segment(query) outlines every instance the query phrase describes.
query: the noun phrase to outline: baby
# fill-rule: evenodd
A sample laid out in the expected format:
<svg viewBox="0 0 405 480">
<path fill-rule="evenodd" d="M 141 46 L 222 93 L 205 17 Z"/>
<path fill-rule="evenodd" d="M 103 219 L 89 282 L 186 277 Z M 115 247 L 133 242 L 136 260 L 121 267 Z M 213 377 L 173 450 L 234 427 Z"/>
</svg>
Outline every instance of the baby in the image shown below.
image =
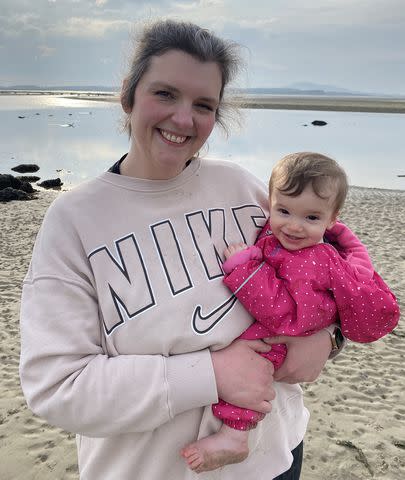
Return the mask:
<svg viewBox="0 0 405 480">
<path fill-rule="evenodd" d="M 347 175 L 334 160 L 318 153 L 302 152 L 286 156 L 277 163 L 272 172 L 269 185 L 269 218 L 254 246 L 249 247 L 242 243 L 230 245 L 224 252 L 226 260 L 223 264 L 225 275 L 224 282 L 256 320 L 239 338 L 251 340 L 280 335 L 297 336 L 310 335 L 338 321 L 344 336 L 356 342 L 372 342 L 389 333 L 398 324 L 399 310 L 395 297 L 374 269 L 365 247 L 345 225 L 336 220 L 344 203 L 348 189 Z M 199 472 L 216 469 L 227 464 L 242 462 L 248 455 L 248 433 L 265 415 L 235 406 L 220 400 L 213 408 L 214 415 L 223 421 L 222 426 L 216 434 L 201 439 L 182 449 L 181 453 L 192 470 Z M 262 355 L 274 364 L 275 369 L 280 367 L 287 353 L 285 344 L 272 345 L 271 351 Z"/>
</svg>

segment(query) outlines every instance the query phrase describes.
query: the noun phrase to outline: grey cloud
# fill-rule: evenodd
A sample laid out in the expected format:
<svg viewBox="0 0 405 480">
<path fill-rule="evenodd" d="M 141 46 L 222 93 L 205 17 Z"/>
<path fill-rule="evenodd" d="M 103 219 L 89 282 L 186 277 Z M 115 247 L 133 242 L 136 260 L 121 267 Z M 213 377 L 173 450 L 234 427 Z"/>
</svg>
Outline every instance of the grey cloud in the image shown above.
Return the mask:
<svg viewBox="0 0 405 480">
<path fill-rule="evenodd" d="M 216 0 L 208 6 L 197 0 L 195 10 L 179 9 L 178 3 L 192 4 L 182 0 L 116 0 L 100 1 L 98 7 L 95 0 L 58 0 L 50 2 L 45 0 L 1 0 L 0 31 L 0 63 L 7 66 L 6 78 L 3 73 L 0 82 L 7 78 L 12 83 L 61 83 L 118 84 L 121 76 L 132 32 L 139 21 L 170 15 L 195 21 L 245 46 L 244 51 L 248 58 L 249 86 L 280 86 L 302 81 L 333 84 L 358 90 L 391 91 L 405 94 L 405 87 L 401 79 L 405 78 L 405 65 L 403 49 L 405 42 L 405 11 L 402 0 L 330 0 L 323 2 L 316 0 L 254 0 L 249 2 L 238 0 Z"/>
</svg>

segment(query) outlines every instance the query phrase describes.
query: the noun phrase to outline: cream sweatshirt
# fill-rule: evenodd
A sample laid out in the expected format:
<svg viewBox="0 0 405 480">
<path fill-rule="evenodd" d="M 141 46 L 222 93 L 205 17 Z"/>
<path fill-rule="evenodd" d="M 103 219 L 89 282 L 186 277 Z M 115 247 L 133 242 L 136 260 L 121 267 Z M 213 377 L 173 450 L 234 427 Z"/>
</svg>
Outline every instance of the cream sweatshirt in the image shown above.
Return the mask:
<svg viewBox="0 0 405 480">
<path fill-rule="evenodd" d="M 210 351 L 225 347 L 245 330 L 253 320 L 222 283 L 223 250 L 231 242 L 253 243 L 267 217 L 267 194 L 264 185 L 248 172 L 230 162 L 195 159 L 179 176 L 165 181 L 142 180 L 106 172 L 59 197 L 48 210 L 36 241 L 30 266 L 24 282 L 21 311 L 21 382 L 29 407 L 51 424 L 76 433 L 81 480 L 177 480 L 197 478 L 186 466 L 179 454 L 180 448 L 192 441 L 215 432 L 221 424 L 212 416 L 210 404 L 218 401 Z M 276 384 L 277 396 L 273 403 L 273 410 L 250 435 L 251 454 L 245 462 L 199 475 L 200 480 L 261 479 L 268 480 L 288 469 L 292 459 L 290 452 L 303 439 L 309 415 L 303 404 L 299 385 Z"/>
</svg>

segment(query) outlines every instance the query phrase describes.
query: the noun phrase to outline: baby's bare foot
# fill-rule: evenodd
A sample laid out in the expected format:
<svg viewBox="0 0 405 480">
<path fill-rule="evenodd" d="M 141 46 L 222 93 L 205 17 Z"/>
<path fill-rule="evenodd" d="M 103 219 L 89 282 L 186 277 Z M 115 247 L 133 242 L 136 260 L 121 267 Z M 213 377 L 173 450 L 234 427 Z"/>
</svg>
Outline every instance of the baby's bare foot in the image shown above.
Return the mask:
<svg viewBox="0 0 405 480">
<path fill-rule="evenodd" d="M 238 463 L 246 459 L 249 453 L 248 446 L 248 432 L 233 429 L 223 424 L 221 428 L 217 433 L 199 440 L 183 448 L 180 453 L 186 461 L 190 469 L 198 473 L 213 470 L 229 464 Z"/>
</svg>

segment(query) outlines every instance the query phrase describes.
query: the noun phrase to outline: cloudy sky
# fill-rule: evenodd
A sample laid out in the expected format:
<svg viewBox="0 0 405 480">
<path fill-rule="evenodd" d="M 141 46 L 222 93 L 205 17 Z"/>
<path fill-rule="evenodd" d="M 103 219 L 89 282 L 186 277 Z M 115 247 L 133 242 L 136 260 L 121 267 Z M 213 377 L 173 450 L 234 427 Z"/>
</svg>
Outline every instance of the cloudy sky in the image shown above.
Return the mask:
<svg viewBox="0 0 405 480">
<path fill-rule="evenodd" d="M 163 17 L 191 20 L 243 45 L 247 63 L 246 72 L 240 77 L 239 87 L 282 87 L 304 82 L 331 85 L 356 91 L 405 95 L 405 0 L 153 0 L 149 1 L 135 0 L 0 0 L 0 85 L 22 84 L 59 85 L 98 85 L 119 86 L 124 73 L 134 29 L 143 21 Z"/>
</svg>

